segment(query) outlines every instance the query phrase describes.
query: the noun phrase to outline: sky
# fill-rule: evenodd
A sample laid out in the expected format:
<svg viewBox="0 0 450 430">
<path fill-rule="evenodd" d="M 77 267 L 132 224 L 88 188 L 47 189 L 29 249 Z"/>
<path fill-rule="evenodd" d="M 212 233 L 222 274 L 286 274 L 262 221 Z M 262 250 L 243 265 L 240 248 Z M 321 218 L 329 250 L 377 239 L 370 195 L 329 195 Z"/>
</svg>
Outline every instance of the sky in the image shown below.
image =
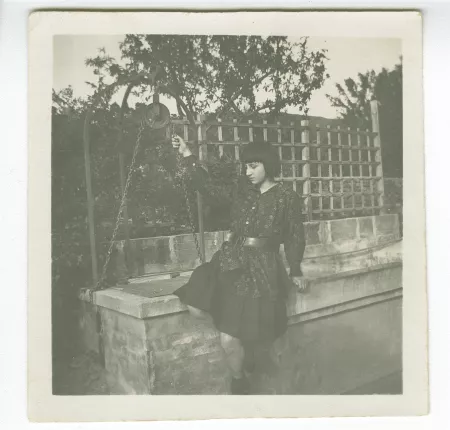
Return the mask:
<svg viewBox="0 0 450 430">
<path fill-rule="evenodd" d="M 326 118 L 337 118 L 338 112 L 331 105 L 325 94 L 336 95 L 335 83 L 341 83 L 349 77 L 356 78 L 358 74 L 374 69 L 377 73 L 384 67 L 389 69 L 399 62 L 401 54 L 401 43 L 400 39 L 364 38 L 325 38 L 310 37 L 308 44 L 309 50 L 327 49 L 326 70 L 330 77 L 321 88 L 313 93 L 309 105 L 309 115 L 314 116 L 322 116 Z M 84 82 L 89 81 L 95 82 L 96 78 L 91 69 L 85 66 L 85 59 L 97 56 L 99 48 L 105 48 L 108 55 L 120 60 L 120 54 L 119 43 L 124 39 L 124 35 L 87 36 L 59 35 L 54 37 L 54 46 L 53 89 L 58 90 L 72 85 L 75 96 L 83 97 L 92 92 L 92 89 Z M 160 101 L 166 105 L 172 113 L 176 113 L 175 102 L 161 96 Z M 117 93 L 116 100 L 120 101 L 124 90 Z M 287 110 L 291 113 L 297 113 L 296 108 Z"/>
</svg>

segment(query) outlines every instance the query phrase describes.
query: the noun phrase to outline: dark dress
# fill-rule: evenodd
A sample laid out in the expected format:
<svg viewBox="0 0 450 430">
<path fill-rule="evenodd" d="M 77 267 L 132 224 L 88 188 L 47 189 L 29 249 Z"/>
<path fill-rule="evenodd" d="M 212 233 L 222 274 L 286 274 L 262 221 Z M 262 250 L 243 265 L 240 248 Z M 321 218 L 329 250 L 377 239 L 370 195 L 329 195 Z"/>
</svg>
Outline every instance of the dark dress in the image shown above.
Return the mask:
<svg viewBox="0 0 450 430">
<path fill-rule="evenodd" d="M 285 253 L 289 266 L 291 276 L 302 276 L 301 267 L 305 244 L 301 198 L 294 191 L 279 183 L 262 194 L 245 176 L 241 176 L 233 187 L 226 189 L 212 184 L 208 174 L 200 165 L 194 156 L 184 158 L 184 175 L 190 187 L 200 191 L 208 203 L 231 207 L 231 231 L 234 235 L 234 240 L 224 242 L 220 250 L 215 253 L 210 262 L 201 265 L 194 270 L 187 284 L 174 292 L 183 303 L 210 313 L 218 330 L 247 342 L 273 341 L 287 330 L 286 300 L 289 288 L 293 285 L 282 261 L 279 251 L 280 244 L 284 244 Z M 262 248 L 242 246 L 242 237 L 267 238 L 269 246 Z"/>
</svg>

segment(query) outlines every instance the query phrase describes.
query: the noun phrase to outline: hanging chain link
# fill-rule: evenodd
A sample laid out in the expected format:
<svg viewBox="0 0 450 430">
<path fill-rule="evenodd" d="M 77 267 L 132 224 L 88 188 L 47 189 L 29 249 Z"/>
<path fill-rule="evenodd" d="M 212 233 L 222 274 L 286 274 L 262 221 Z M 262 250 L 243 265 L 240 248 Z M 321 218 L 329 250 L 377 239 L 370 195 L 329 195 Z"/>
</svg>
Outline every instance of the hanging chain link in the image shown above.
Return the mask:
<svg viewBox="0 0 450 430">
<path fill-rule="evenodd" d="M 131 162 L 121 200 L 116 220 L 115 227 L 113 231 L 112 236 L 110 240 L 110 244 L 107 252 L 105 261 L 103 266 L 101 275 L 96 284 L 93 291 L 100 289 L 104 280 L 106 276 L 107 269 L 109 264 L 114 246 L 115 239 L 117 235 L 121 222 L 121 216 L 124 209 L 126 203 L 127 193 L 130 185 L 133 172 L 136 161 L 136 157 L 139 150 L 140 145 L 143 131 L 145 127 L 144 121 L 142 121 L 139 128 L 136 142 L 135 147 L 133 153 Z M 128 223 L 128 219 L 123 221 Z"/>
<path fill-rule="evenodd" d="M 185 199 L 188 213 L 188 215 L 191 231 L 197 251 L 198 257 L 202 262 L 203 258 L 203 254 L 200 247 L 198 240 L 197 234 L 195 233 L 196 229 L 191 203 L 190 201 L 188 189 L 186 184 L 185 175 L 181 172 L 180 178 Z M 178 166 L 182 166 L 182 156 L 178 152 L 177 157 Z M 171 137 L 176 135 L 175 130 L 175 125 L 173 122 L 171 125 Z"/>
<path fill-rule="evenodd" d="M 192 207 L 190 202 L 189 195 L 185 179 L 181 177 L 182 186 L 186 203 L 187 207 L 189 220 L 192 234 L 195 244 L 198 256 L 200 260 L 201 261 L 202 261 L 203 255 L 199 244 L 197 235 L 195 232 L 196 229 L 193 214 Z"/>
</svg>

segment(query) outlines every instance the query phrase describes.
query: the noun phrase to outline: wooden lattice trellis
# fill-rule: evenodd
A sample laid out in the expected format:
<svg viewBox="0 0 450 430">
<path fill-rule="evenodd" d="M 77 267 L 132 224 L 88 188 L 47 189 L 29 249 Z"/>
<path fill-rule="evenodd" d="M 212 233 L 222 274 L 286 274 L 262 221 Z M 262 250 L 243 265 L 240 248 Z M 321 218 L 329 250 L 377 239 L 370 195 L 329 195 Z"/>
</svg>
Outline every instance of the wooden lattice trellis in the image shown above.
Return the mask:
<svg viewBox="0 0 450 430">
<path fill-rule="evenodd" d="M 209 152 L 238 162 L 241 146 L 253 141 L 268 141 L 278 149 L 282 167 L 281 174 L 278 180 L 288 183 L 303 197 L 305 214 L 308 220 L 368 215 L 382 213 L 384 209 L 384 190 L 378 115 L 378 103 L 374 100 L 371 104 L 372 116 L 372 130 L 351 129 L 328 125 L 324 127 L 311 126 L 308 120 L 287 125 L 279 123 L 269 125 L 266 120 L 261 123 L 232 121 L 220 121 L 206 122 L 199 116 L 197 123 L 201 157 L 205 159 Z M 188 120 L 174 120 L 175 128 L 188 141 L 195 140 Z"/>
</svg>

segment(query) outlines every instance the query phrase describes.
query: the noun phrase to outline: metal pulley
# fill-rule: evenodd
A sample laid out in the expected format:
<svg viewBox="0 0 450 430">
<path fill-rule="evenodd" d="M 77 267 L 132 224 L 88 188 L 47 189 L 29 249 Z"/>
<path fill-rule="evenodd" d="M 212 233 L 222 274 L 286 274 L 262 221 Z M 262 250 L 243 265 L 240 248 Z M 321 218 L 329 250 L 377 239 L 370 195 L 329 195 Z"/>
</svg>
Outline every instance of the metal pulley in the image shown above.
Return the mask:
<svg viewBox="0 0 450 430">
<path fill-rule="evenodd" d="M 141 104 L 137 106 L 135 111 L 130 118 L 132 122 L 138 126 L 144 125 L 146 138 L 144 139 L 150 146 L 156 146 L 167 141 L 170 137 L 170 133 L 171 117 L 170 112 L 166 105 L 163 104 L 158 101 L 155 101 L 150 104 Z M 124 151 L 129 151 L 129 148 L 123 148 Z"/>
<path fill-rule="evenodd" d="M 155 130 L 159 130 L 168 126 L 171 120 L 170 113 L 169 109 L 163 104 L 159 102 L 154 102 L 147 106 L 144 112 L 143 118 L 145 122 L 150 128 Z"/>
</svg>

